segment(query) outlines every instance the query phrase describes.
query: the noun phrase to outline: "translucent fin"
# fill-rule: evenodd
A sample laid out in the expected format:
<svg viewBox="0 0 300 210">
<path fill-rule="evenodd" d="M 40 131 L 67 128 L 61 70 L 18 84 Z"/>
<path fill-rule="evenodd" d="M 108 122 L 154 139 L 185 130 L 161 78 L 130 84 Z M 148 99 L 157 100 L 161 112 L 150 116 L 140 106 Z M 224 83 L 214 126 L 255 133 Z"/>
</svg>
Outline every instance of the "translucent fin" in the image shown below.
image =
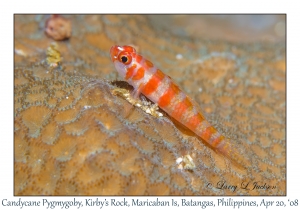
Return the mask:
<svg viewBox="0 0 300 210">
<path fill-rule="evenodd" d="M 135 89 L 131 92 L 131 96 L 135 99 L 138 99 L 144 86 L 143 84 L 140 84 L 138 88 L 133 88 Z"/>
<path fill-rule="evenodd" d="M 250 161 L 247 159 L 234 148 L 228 141 L 228 139 L 226 139 L 221 143 L 220 144 L 216 149 L 217 149 L 217 151 L 232 161 L 232 162 L 245 169 L 250 165 Z"/>
</svg>

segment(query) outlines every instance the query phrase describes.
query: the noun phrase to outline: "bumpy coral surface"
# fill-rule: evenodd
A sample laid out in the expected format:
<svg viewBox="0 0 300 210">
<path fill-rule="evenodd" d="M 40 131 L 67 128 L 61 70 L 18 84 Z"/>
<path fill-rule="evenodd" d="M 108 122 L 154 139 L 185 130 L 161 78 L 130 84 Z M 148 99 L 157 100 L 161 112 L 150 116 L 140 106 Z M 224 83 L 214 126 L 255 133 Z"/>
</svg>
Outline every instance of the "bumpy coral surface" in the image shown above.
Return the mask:
<svg viewBox="0 0 300 210">
<path fill-rule="evenodd" d="M 43 33 L 42 27 L 48 16 L 15 15 L 14 126 L 14 195 L 286 195 L 285 82 L 285 44 L 283 39 L 269 42 L 256 41 L 252 43 L 242 42 L 230 42 L 220 39 L 216 41 L 189 34 L 189 31 L 179 31 L 173 30 L 171 36 L 164 26 L 156 26 L 154 16 L 106 15 L 66 16 L 72 23 L 72 36 L 68 41 L 58 42 L 57 47 L 62 58 L 58 66 L 48 66 L 46 51 L 53 41 Z M 113 95 L 111 91 L 116 87 L 109 82 L 117 79 L 116 72 L 109 58 L 109 48 L 115 44 L 131 44 L 138 48 L 138 51 L 175 80 L 184 91 L 200 105 L 206 118 L 221 132 L 228 137 L 238 150 L 249 161 L 248 165 L 240 166 L 225 158 L 203 143 L 200 139 L 165 115 L 161 117 L 154 117 L 135 107 L 118 95 Z"/>
</svg>

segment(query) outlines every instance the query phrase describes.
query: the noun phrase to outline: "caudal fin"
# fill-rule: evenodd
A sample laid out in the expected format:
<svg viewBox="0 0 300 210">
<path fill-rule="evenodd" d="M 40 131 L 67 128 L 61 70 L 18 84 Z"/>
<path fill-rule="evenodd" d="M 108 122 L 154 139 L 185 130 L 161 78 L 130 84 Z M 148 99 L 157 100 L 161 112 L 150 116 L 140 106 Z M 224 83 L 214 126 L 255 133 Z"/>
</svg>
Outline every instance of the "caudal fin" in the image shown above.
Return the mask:
<svg viewBox="0 0 300 210">
<path fill-rule="evenodd" d="M 216 147 L 217 151 L 229 159 L 235 164 L 236 164 L 241 167 L 246 169 L 250 164 L 250 162 L 242 153 L 238 152 L 236 148 L 226 139 Z"/>
</svg>

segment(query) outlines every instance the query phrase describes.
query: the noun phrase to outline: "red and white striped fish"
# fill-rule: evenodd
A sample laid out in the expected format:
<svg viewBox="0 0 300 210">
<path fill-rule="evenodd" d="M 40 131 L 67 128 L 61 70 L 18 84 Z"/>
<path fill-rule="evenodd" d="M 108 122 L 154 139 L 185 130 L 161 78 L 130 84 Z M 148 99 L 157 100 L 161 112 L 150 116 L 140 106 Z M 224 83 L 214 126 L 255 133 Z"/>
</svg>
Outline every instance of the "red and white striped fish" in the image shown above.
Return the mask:
<svg viewBox="0 0 300 210">
<path fill-rule="evenodd" d="M 157 68 L 148 60 L 136 53 L 136 50 L 130 46 L 113 46 L 110 50 L 111 58 L 120 76 L 135 88 L 132 93 L 135 98 L 139 96 L 141 92 L 144 95 L 172 117 L 199 136 L 210 145 L 222 154 L 241 164 L 241 157 L 231 146 L 224 136 L 217 131 L 204 117 L 197 105 L 172 81 L 172 79 Z"/>
</svg>

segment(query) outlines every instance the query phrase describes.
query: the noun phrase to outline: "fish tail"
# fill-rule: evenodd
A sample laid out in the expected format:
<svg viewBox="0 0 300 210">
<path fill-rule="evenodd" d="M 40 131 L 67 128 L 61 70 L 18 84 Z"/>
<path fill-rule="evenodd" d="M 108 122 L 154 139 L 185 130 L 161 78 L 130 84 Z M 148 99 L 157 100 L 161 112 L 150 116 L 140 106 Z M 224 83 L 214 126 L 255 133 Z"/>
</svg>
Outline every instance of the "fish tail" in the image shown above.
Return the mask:
<svg viewBox="0 0 300 210">
<path fill-rule="evenodd" d="M 201 113 L 198 113 L 198 114 L 195 119 L 191 119 L 195 126 L 189 128 L 191 129 L 200 137 L 214 149 L 232 161 L 244 167 L 248 165 L 249 163 L 246 158 L 241 155 L 233 145 L 231 141 L 223 135 L 221 134 L 206 120 L 205 119 Z"/>
<path fill-rule="evenodd" d="M 250 164 L 248 159 L 246 159 L 246 157 L 237 151 L 237 149 L 230 143 L 229 139 L 224 139 L 223 141 L 219 143 L 219 144 L 216 148 L 217 152 L 221 153 L 223 155 L 229 159 L 236 164 L 242 167 L 243 168 L 247 168 L 249 165 Z"/>
</svg>

